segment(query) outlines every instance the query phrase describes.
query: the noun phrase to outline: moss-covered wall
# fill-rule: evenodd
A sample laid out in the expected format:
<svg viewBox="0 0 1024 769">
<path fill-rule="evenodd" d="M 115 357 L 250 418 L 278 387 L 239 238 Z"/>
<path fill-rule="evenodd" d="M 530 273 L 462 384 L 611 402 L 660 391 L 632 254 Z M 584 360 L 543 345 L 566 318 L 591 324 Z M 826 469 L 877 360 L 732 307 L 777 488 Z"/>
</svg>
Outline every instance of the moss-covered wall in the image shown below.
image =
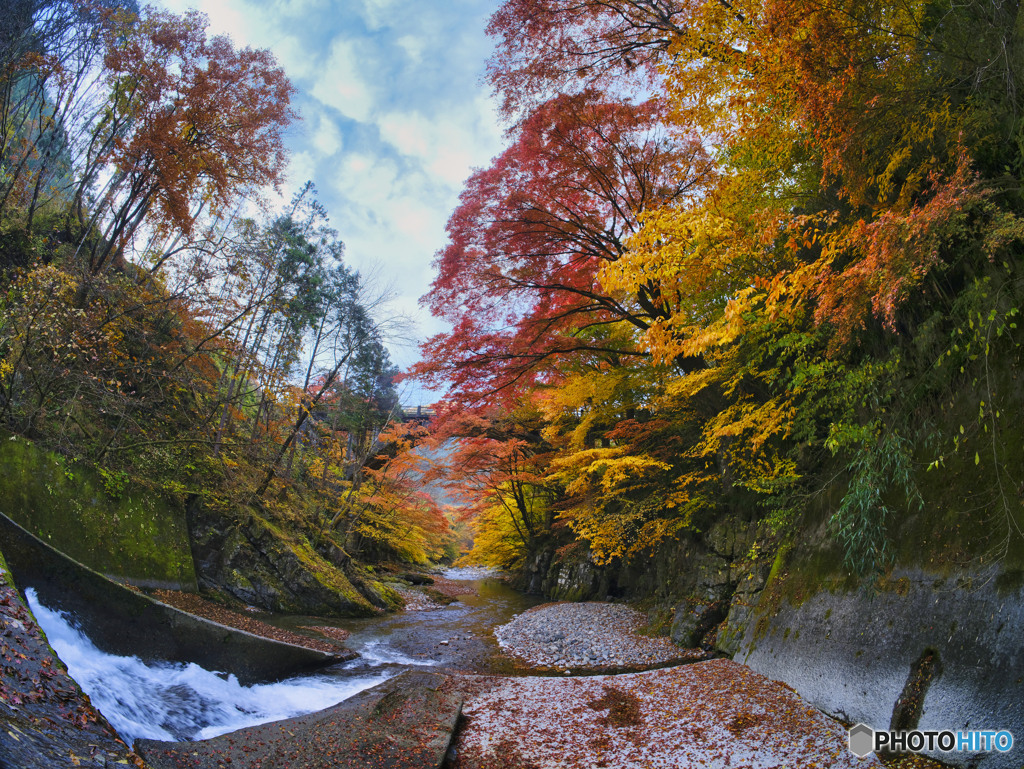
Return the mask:
<svg viewBox="0 0 1024 769">
<path fill-rule="evenodd" d="M 141 586 L 195 588 L 196 582 L 183 506 L 168 500 L 123 478 L 105 479 L 97 470 L 82 463 L 69 462 L 59 455 L 43 451 L 22 438 L 0 432 L 0 511 L 59 550 L 101 573 Z"/>
</svg>

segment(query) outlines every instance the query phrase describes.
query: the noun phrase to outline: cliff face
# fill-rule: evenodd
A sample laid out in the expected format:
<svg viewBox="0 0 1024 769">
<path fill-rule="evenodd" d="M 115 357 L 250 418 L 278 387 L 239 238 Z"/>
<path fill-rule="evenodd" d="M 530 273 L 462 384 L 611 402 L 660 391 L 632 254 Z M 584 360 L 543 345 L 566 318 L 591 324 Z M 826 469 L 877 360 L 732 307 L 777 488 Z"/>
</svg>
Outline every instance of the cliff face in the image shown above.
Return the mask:
<svg viewBox="0 0 1024 769">
<path fill-rule="evenodd" d="M 557 600 L 603 600 L 609 597 L 620 597 L 641 602 L 648 607 L 651 623 L 669 634 L 675 642 L 687 647 L 713 642 L 708 636 L 725 618 L 731 607 L 752 599 L 764 585 L 771 562 L 757 557 L 754 545 L 759 528 L 755 520 L 738 514 L 723 518 L 703 532 L 688 532 L 656 549 L 648 558 L 603 567 L 595 565 L 585 552 L 560 560 L 554 558 L 549 550 L 535 554 L 528 564 L 520 585 L 526 591 L 545 595 Z"/>
<path fill-rule="evenodd" d="M 357 572 L 358 567 L 337 557 L 333 563 L 299 534 L 285 532 L 251 511 L 240 511 L 238 515 L 230 517 L 212 513 L 195 499 L 188 507 L 188 520 L 192 555 L 200 585 L 224 591 L 244 602 L 270 611 L 323 616 L 366 616 L 401 606 L 401 599 L 391 588 Z"/>
</svg>

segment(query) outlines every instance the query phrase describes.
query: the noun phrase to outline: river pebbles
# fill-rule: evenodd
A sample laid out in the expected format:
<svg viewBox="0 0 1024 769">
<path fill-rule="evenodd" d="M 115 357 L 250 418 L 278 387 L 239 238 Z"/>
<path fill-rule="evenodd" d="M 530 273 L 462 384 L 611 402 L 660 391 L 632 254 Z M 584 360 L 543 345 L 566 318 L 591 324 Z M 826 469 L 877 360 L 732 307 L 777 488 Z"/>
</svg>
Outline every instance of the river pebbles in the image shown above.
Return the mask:
<svg viewBox="0 0 1024 769">
<path fill-rule="evenodd" d="M 669 662 L 703 658 L 706 654 L 698 649 L 683 649 L 667 638 L 652 638 L 638 634 L 638 629 L 646 623 L 646 615 L 625 605 L 596 602 L 547 604 L 530 609 L 494 631 L 498 641 L 504 652 L 535 667 L 602 670 L 616 668 L 645 668 Z"/>
</svg>

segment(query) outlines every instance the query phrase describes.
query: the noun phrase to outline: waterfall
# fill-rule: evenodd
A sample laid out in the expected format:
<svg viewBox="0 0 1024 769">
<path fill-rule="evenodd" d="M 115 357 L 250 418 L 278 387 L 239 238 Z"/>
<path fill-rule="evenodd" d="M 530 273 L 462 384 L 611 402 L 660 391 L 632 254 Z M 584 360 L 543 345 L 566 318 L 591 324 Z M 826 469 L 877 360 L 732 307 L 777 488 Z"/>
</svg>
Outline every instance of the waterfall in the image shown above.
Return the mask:
<svg viewBox="0 0 1024 769">
<path fill-rule="evenodd" d="M 329 707 L 385 680 L 396 672 L 392 669 L 367 669 L 365 660 L 351 671 L 341 666 L 321 673 L 299 676 L 273 683 L 241 686 L 235 676 L 207 670 L 195 664 L 143 661 L 136 657 L 115 656 L 99 650 L 65 612 L 53 611 L 40 604 L 33 588 L 25 591 L 31 609 L 56 653 L 92 702 L 129 745 L 138 738 L 172 741 L 206 739 L 249 726 L 299 715 Z M 381 662 L 397 662 L 393 655 L 381 653 Z"/>
</svg>

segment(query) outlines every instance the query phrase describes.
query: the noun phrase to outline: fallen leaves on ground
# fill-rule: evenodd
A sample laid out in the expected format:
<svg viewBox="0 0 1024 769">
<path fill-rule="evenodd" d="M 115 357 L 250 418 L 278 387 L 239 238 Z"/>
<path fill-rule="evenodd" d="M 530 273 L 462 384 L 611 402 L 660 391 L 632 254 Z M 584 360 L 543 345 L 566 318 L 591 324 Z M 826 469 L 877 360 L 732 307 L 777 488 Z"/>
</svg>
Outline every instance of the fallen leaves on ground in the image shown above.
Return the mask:
<svg viewBox="0 0 1024 769">
<path fill-rule="evenodd" d="M 318 633 L 328 638 L 341 642 L 346 641 L 350 635 L 350 631 L 342 628 L 327 626 L 299 626 L 303 629 Z"/>
<path fill-rule="evenodd" d="M 465 580 L 453 580 L 440 576 L 433 576 L 434 582 L 430 587 L 443 594 L 450 597 L 455 598 L 461 595 L 475 595 L 478 591 L 471 583 Z"/>
<path fill-rule="evenodd" d="M 728 660 L 714 660 L 676 667 L 614 676 L 489 679 L 468 697 L 463 710 L 466 721 L 456 740 L 456 769 L 496 769 L 510 765 L 505 758 L 515 756 L 515 766 L 568 769 L 599 767 L 667 769 L 776 769 L 782 767 L 853 769 L 883 766 L 873 755 L 861 760 L 848 751 L 846 728 L 809 705 L 787 687 Z"/>
</svg>

